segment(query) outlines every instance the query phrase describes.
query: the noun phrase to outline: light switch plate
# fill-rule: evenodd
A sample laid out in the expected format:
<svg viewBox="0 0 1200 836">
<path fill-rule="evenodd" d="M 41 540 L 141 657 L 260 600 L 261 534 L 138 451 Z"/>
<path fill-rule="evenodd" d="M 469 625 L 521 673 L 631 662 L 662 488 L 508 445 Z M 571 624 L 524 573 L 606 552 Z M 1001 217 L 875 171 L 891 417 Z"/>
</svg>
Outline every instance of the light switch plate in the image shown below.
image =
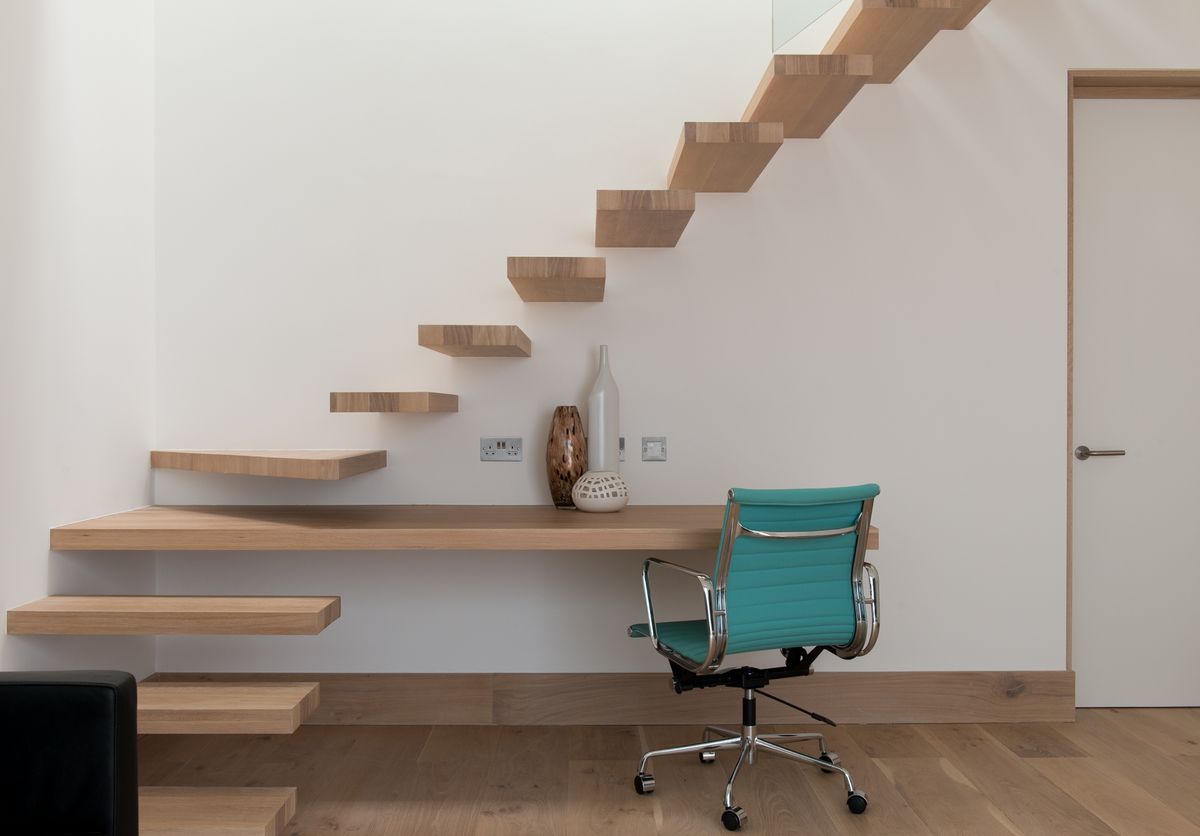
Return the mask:
<svg viewBox="0 0 1200 836">
<path fill-rule="evenodd" d="M 523 460 L 522 437 L 480 437 L 480 461 L 500 461 L 519 462 Z"/>
<path fill-rule="evenodd" d="M 656 436 L 654 437 L 642 437 L 641 441 L 642 445 L 642 461 L 647 462 L 656 461 L 663 462 L 667 461 L 667 440 L 665 436 Z"/>
<path fill-rule="evenodd" d="M 625 462 L 625 437 L 620 435 L 619 440 L 619 451 L 618 458 L 619 462 Z"/>
</svg>

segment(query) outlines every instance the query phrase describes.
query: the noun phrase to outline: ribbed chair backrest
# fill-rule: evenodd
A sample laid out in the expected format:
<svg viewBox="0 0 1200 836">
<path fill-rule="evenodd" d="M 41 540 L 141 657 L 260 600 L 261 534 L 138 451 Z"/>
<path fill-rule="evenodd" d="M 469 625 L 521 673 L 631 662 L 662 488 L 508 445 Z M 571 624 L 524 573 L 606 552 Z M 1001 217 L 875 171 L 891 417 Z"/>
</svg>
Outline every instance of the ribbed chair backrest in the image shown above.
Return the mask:
<svg viewBox="0 0 1200 836">
<path fill-rule="evenodd" d="M 853 588 L 856 569 L 860 571 L 873 498 L 880 492 L 877 484 L 841 488 L 778 490 L 731 489 L 715 573 L 718 605 L 723 581 L 728 630 L 726 653 L 808 646 L 846 646 L 854 640 L 858 623 Z M 844 530 L 841 534 L 813 538 L 763 536 Z"/>
</svg>

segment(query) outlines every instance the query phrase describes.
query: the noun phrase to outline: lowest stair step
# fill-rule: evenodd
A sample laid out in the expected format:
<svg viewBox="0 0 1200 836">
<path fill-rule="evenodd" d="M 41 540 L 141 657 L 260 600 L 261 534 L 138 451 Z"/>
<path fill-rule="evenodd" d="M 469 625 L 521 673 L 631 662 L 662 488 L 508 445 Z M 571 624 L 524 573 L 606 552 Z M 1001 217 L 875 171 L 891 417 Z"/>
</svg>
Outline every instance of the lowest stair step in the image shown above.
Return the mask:
<svg viewBox="0 0 1200 836">
<path fill-rule="evenodd" d="M 941 29 L 955 28 L 964 17 L 963 0 L 854 0 L 841 23 L 823 50 L 824 54 L 870 55 L 873 59 L 873 73 L 867 83 L 891 83 Z"/>
<path fill-rule="evenodd" d="M 514 288 L 525 302 L 603 302 L 606 276 L 606 259 L 602 257 L 515 257 L 509 256 L 507 262 L 507 275 Z"/>
<path fill-rule="evenodd" d="M 387 463 L 386 450 L 208 450 L 156 450 L 151 452 L 151 466 L 157 468 L 187 470 L 199 472 L 335 481 L 385 467 Z"/>
<path fill-rule="evenodd" d="M 266 597 L 190 596 L 78 596 L 56 595 L 11 609 L 7 612 L 7 631 L 14 635 L 149 635 L 182 634 L 207 635 L 317 635 L 340 616 L 340 598 L 336 596 Z"/>
<path fill-rule="evenodd" d="M 288 787 L 170 787 L 144 786 L 139 788 L 139 836 L 256 836 L 280 836 L 296 813 L 296 789 Z"/>
<path fill-rule="evenodd" d="M 420 346 L 455 357 L 530 357 L 532 353 L 531 341 L 520 328 L 514 325 L 463 325 L 421 324 L 418 331 L 418 342 Z"/>
<path fill-rule="evenodd" d="M 138 733 L 143 734 L 292 734 L 319 706 L 319 684 L 315 682 L 217 683 L 180 683 L 145 681 L 138 684 Z"/>
<path fill-rule="evenodd" d="M 595 243 L 597 247 L 675 247 L 695 211 L 695 192 L 688 190 L 597 190 L 597 203 Z"/>
<path fill-rule="evenodd" d="M 839 115 L 873 74 L 873 61 L 870 55 L 776 55 L 772 59 L 745 112 L 744 120 L 754 122 L 779 122 L 783 124 L 784 135 L 789 138 L 819 138 Z"/>
<path fill-rule="evenodd" d="M 784 130 L 781 122 L 686 122 L 668 174 L 669 188 L 704 192 L 747 192 L 784 142 Z"/>
</svg>

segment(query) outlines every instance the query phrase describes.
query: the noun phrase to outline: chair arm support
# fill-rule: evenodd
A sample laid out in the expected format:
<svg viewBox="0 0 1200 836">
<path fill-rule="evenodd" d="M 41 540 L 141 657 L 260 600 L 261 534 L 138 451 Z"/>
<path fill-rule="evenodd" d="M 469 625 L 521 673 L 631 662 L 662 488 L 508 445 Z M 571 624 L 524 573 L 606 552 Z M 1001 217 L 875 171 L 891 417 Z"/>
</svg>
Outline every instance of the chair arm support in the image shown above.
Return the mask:
<svg viewBox="0 0 1200 836">
<path fill-rule="evenodd" d="M 644 563 L 642 577 L 644 595 L 651 641 L 656 651 L 666 656 L 687 669 L 697 671 L 713 669 L 720 664 L 725 644 L 725 612 L 716 608 L 714 601 L 714 586 L 710 576 L 683 566 L 656 558 L 648 558 Z M 651 566 L 663 567 L 692 577 L 699 583 L 705 606 L 705 616 L 709 632 L 708 652 L 705 661 L 698 667 L 694 661 L 682 656 L 660 642 L 653 607 L 650 579 Z"/>
<path fill-rule="evenodd" d="M 872 650 L 877 640 L 880 628 L 880 592 L 879 575 L 872 563 L 863 563 L 863 570 L 865 585 L 863 603 L 867 609 L 867 617 L 869 629 L 869 635 L 863 648 L 859 655 L 865 655 Z"/>
</svg>

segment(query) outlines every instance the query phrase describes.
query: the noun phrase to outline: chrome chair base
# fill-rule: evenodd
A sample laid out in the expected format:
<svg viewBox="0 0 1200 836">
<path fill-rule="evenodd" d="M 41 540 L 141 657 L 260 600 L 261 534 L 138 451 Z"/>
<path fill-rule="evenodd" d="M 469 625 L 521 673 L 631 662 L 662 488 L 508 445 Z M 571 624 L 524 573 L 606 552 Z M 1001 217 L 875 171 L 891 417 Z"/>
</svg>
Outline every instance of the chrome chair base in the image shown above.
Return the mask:
<svg viewBox="0 0 1200 836">
<path fill-rule="evenodd" d="M 648 770 L 650 761 L 656 757 L 691 754 L 697 754 L 701 763 L 714 763 L 718 750 L 738 750 L 738 756 L 725 786 L 722 822 L 728 830 L 737 830 L 748 821 L 746 811 L 734 803 L 734 784 L 743 767 L 752 765 L 760 752 L 818 768 L 827 773 L 840 773 L 847 793 L 847 806 L 853 814 L 864 813 L 869 803 L 866 794 L 855 788 L 851 775 L 840 763 L 838 756 L 828 750 L 825 738 L 821 733 L 758 733 L 756 725 L 743 725 L 740 733 L 718 726 L 706 726 L 702 742 L 650 751 L 642 756 L 634 783 L 635 791 L 641 795 L 652 793 L 656 789 L 654 776 Z M 783 744 L 795 744 L 817 741 L 820 754 L 815 756 L 790 748 Z M 747 691 L 747 699 L 753 701 L 752 691 Z"/>
</svg>

